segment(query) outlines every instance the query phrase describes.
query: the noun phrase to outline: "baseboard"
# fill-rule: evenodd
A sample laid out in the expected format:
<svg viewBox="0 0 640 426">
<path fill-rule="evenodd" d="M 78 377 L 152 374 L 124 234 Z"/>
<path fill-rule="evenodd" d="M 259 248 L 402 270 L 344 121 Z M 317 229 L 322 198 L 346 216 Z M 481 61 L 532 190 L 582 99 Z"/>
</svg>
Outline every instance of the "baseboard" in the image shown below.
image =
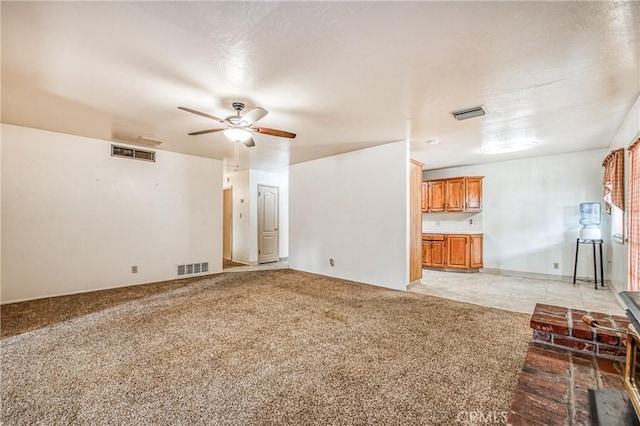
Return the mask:
<svg viewBox="0 0 640 426">
<path fill-rule="evenodd" d="M 520 271 L 509 270 L 490 268 L 482 268 L 481 272 L 499 275 L 512 276 L 527 278 L 542 279 L 547 280 L 569 282 L 573 282 L 573 276 L 559 275 L 539 273 Z M 577 277 L 577 281 L 578 280 L 582 282 L 589 281 L 593 283 L 593 278 L 585 277 Z M 607 286 L 611 286 L 611 281 L 605 278 L 605 283 Z"/>
<path fill-rule="evenodd" d="M 132 287 L 142 285 L 150 285 L 170 282 L 184 280 L 195 280 L 221 274 L 224 271 L 218 271 L 216 272 L 212 272 L 199 274 L 195 274 L 157 281 L 141 282 L 139 283 L 118 285 L 109 287 L 103 287 L 92 289 L 87 289 L 71 292 L 59 293 L 34 297 L 24 298 L 4 301 L 0 301 L 0 305 L 5 305 L 36 300 L 60 297 L 95 292 L 111 290 L 128 287 Z"/>
<path fill-rule="evenodd" d="M 621 298 L 619 294 L 621 293 L 619 292 L 627 291 L 627 289 L 626 288 L 622 289 L 618 288 L 618 287 L 614 281 L 611 281 L 609 285 L 611 290 L 613 292 L 618 303 L 626 309 L 627 307 L 625 303 Z"/>
</svg>

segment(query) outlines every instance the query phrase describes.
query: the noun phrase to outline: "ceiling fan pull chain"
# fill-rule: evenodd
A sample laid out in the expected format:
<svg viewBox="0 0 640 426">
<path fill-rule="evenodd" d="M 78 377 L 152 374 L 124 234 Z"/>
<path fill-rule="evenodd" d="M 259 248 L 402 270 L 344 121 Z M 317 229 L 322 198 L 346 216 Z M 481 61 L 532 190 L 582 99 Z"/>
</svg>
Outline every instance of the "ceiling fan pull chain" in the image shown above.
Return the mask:
<svg viewBox="0 0 640 426">
<path fill-rule="evenodd" d="M 235 144 L 235 162 L 236 166 L 235 167 L 235 171 L 238 171 L 239 165 L 239 141 L 236 141 Z"/>
</svg>

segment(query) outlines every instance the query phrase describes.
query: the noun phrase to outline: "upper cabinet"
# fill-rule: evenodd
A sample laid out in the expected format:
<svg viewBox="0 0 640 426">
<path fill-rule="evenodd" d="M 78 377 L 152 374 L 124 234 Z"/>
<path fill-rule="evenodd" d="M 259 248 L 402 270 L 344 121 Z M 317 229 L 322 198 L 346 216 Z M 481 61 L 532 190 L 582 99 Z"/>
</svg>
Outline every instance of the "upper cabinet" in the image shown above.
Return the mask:
<svg viewBox="0 0 640 426">
<path fill-rule="evenodd" d="M 423 197 L 422 212 L 478 212 L 482 211 L 482 181 L 483 177 L 457 177 L 455 178 L 432 180 L 423 182 L 422 191 Z"/>
<path fill-rule="evenodd" d="M 465 183 L 464 178 L 457 178 L 453 179 L 449 179 L 445 180 L 445 210 L 449 212 L 459 212 L 464 211 L 465 201 Z"/>
<path fill-rule="evenodd" d="M 482 211 L 482 177 L 466 177 L 465 180 L 465 211 L 470 212 L 478 212 Z"/>
<path fill-rule="evenodd" d="M 429 210 L 429 200 L 428 183 L 426 182 L 422 182 L 421 191 L 421 208 L 423 212 L 428 212 Z"/>
<path fill-rule="evenodd" d="M 429 201 L 428 204 L 429 212 L 441 212 L 446 211 L 445 208 L 446 203 L 445 198 L 445 185 L 443 180 L 437 181 L 428 181 L 428 197 Z"/>
</svg>

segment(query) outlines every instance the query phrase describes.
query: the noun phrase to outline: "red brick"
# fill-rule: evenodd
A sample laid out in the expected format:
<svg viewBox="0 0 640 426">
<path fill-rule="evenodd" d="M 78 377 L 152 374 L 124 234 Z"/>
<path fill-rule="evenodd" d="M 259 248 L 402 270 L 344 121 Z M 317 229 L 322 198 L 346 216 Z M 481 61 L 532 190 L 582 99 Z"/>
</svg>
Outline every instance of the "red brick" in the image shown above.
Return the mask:
<svg viewBox="0 0 640 426">
<path fill-rule="evenodd" d="M 592 328 L 587 325 L 583 323 L 578 323 L 574 322 L 570 333 L 573 337 L 589 341 L 593 340 L 594 336 L 594 332 Z"/>
<path fill-rule="evenodd" d="M 609 345 L 615 346 L 619 345 L 621 341 L 620 334 L 609 331 L 602 330 L 598 330 L 596 336 L 596 341 Z"/>
<path fill-rule="evenodd" d="M 515 398 L 520 401 L 529 406 L 535 407 L 550 413 L 555 417 L 564 418 L 568 418 L 568 409 L 566 404 L 557 402 L 540 395 L 534 395 L 517 389 L 514 394 Z"/>
<path fill-rule="evenodd" d="M 557 336 L 553 336 L 553 343 L 557 345 L 563 346 L 575 350 L 586 352 L 595 352 L 595 344 L 587 341 L 575 339 L 569 337 Z"/>
<path fill-rule="evenodd" d="M 538 314 L 533 315 L 530 322 L 530 326 L 532 329 L 562 335 L 569 335 L 569 330 L 567 320 L 566 318 L 560 318 L 544 314 Z"/>
<path fill-rule="evenodd" d="M 630 322 L 628 318 L 620 316 L 612 316 L 612 319 L 615 325 L 615 329 L 616 328 L 628 329 L 627 328 Z"/>
<path fill-rule="evenodd" d="M 568 357 L 563 359 L 561 354 L 557 354 L 552 352 L 542 353 L 529 350 L 527 353 L 525 360 L 525 366 L 530 369 L 549 374 L 553 376 L 568 377 L 569 375 L 569 364 Z"/>
<path fill-rule="evenodd" d="M 551 305 L 537 303 L 534 309 L 534 314 L 539 313 L 564 316 L 566 318 L 569 310 L 568 308 Z"/>
<path fill-rule="evenodd" d="M 520 375 L 517 387 L 517 389 L 531 394 L 543 396 L 560 403 L 566 403 L 568 400 L 569 391 L 568 393 L 569 386 L 567 381 L 558 381 L 550 378 L 528 373 L 523 370 Z"/>
<path fill-rule="evenodd" d="M 533 333 L 533 339 L 536 341 L 547 342 L 551 342 L 551 335 L 550 333 L 544 332 L 538 330 L 534 330 Z"/>
<path fill-rule="evenodd" d="M 596 372 L 593 370 L 586 372 L 576 372 L 574 369 L 573 376 L 574 390 L 583 390 L 585 391 L 589 389 L 597 388 L 598 384 L 597 385 Z"/>
<path fill-rule="evenodd" d="M 597 312 L 589 312 L 588 315 L 589 315 L 595 319 L 598 320 L 610 320 L 611 318 L 610 314 L 603 313 Z"/>
<path fill-rule="evenodd" d="M 600 373 L 600 377 L 602 381 L 602 388 L 611 389 L 624 390 L 624 383 L 622 375 L 605 373 Z"/>
<path fill-rule="evenodd" d="M 571 360 L 574 366 L 580 366 L 591 369 L 595 370 L 595 365 L 596 367 L 595 360 L 593 354 L 587 353 L 575 352 L 571 352 Z"/>
<path fill-rule="evenodd" d="M 545 408 L 542 408 L 534 404 L 528 397 L 530 395 L 520 392 L 516 392 L 511 406 L 511 410 L 526 419 L 530 420 L 530 424 L 540 423 L 546 425 L 566 425 L 568 422 L 568 412 L 566 406 L 559 407 L 555 410 L 558 414 L 552 412 Z M 547 407 L 549 405 L 541 404 Z M 558 413 L 563 412 L 563 414 Z"/>
<path fill-rule="evenodd" d="M 543 423 L 536 422 L 529 418 L 525 418 L 517 413 L 511 412 L 507 415 L 506 426 L 518 426 L 543 425 Z"/>
<path fill-rule="evenodd" d="M 529 351 L 530 351 L 539 355 L 551 357 L 555 359 L 560 359 L 569 361 L 570 357 L 574 354 L 565 348 L 556 347 L 536 342 L 529 342 Z"/>
<path fill-rule="evenodd" d="M 601 343 L 598 347 L 598 354 L 601 355 L 619 357 L 625 357 L 626 355 L 626 348 L 625 348 L 618 346 L 610 346 L 602 344 Z"/>
<path fill-rule="evenodd" d="M 614 328 L 614 323 L 609 319 L 600 319 L 596 321 L 598 321 L 598 325 L 602 327 L 610 328 Z M 600 330 L 598 331 L 602 331 L 604 330 Z"/>
<path fill-rule="evenodd" d="M 597 357 L 596 360 L 597 366 L 599 371 L 605 373 L 622 375 L 624 370 L 624 365 L 618 362 L 608 359 Z"/>
<path fill-rule="evenodd" d="M 575 410 L 588 411 L 590 410 L 589 394 L 588 390 L 580 389 L 574 389 L 574 406 Z"/>
<path fill-rule="evenodd" d="M 578 426 L 588 426 L 592 425 L 591 415 L 589 410 L 584 411 L 580 410 L 581 411 L 576 411 L 574 414 L 574 418 L 572 424 Z"/>
</svg>

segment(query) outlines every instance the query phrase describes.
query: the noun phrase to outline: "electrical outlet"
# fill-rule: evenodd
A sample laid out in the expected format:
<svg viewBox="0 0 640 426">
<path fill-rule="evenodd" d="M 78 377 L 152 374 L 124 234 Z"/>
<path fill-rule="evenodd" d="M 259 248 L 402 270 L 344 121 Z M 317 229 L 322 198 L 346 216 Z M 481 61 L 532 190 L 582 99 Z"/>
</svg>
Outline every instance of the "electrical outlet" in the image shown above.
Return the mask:
<svg viewBox="0 0 640 426">
<path fill-rule="evenodd" d="M 134 273 L 138 273 L 138 268 L 136 264 L 135 266 L 131 266 L 131 273 L 136 274 Z"/>
<path fill-rule="evenodd" d="M 330 258 L 329 261 L 330 266 L 333 267 L 335 266 L 335 263 L 333 258 Z"/>
<path fill-rule="evenodd" d="M 559 264 L 558 262 L 554 262 L 553 265 L 553 269 L 559 269 Z"/>
</svg>

